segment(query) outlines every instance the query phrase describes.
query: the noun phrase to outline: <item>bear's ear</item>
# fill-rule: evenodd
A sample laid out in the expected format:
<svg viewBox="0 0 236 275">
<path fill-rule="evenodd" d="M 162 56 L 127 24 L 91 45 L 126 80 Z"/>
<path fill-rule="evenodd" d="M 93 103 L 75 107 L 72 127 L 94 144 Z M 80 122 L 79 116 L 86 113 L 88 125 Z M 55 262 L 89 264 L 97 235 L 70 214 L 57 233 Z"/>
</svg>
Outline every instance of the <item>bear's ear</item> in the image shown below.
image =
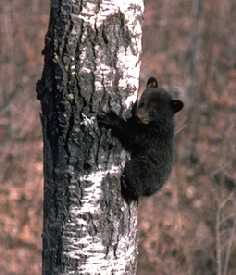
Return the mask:
<svg viewBox="0 0 236 275">
<path fill-rule="evenodd" d="M 183 109 L 184 105 L 184 103 L 180 100 L 172 100 L 171 103 L 172 107 L 174 111 L 174 113 L 178 112 Z"/>
<path fill-rule="evenodd" d="M 158 82 L 156 78 L 154 77 L 150 77 L 147 82 L 147 83 L 146 87 L 149 88 L 158 88 Z"/>
</svg>

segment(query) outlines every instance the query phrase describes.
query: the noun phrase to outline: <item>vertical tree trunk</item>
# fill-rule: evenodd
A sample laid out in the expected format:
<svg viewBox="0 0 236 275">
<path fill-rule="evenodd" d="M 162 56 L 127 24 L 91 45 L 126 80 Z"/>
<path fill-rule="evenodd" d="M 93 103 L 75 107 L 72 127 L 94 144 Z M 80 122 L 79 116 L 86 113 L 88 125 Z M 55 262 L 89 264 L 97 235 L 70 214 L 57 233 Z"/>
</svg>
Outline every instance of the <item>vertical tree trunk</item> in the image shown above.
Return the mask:
<svg viewBox="0 0 236 275">
<path fill-rule="evenodd" d="M 96 112 L 112 110 L 123 115 L 137 95 L 141 46 L 141 27 L 143 12 L 143 0 L 124 0 L 120 1 L 112 0 L 52 0 L 50 22 L 44 51 L 45 59 L 45 64 L 42 77 L 37 86 L 38 97 L 41 101 L 44 145 L 44 175 L 45 179 L 44 196 L 43 257 L 43 275 L 66 274 L 136 274 L 136 245 L 137 207 L 136 203 L 126 204 L 120 193 L 120 177 L 127 155 L 116 139 L 112 138 L 109 131 L 98 129 L 96 118 Z"/>
<path fill-rule="evenodd" d="M 200 67 L 198 63 L 199 63 L 198 58 L 200 52 L 201 32 L 201 25 L 200 25 L 204 8 L 204 0 L 192 0 L 192 15 L 193 19 L 192 26 L 192 31 L 190 35 L 190 42 L 189 46 L 187 63 L 189 84 L 188 83 L 187 92 L 189 100 L 189 106 L 190 106 L 188 114 L 188 120 L 191 122 L 188 128 L 189 133 L 191 133 L 192 139 L 188 141 L 188 146 L 185 147 L 188 149 L 190 165 L 197 160 L 196 144 L 197 144 L 196 140 L 198 135 L 199 125 L 200 125 L 199 121 L 200 115 L 199 108 L 200 96 L 201 90 L 200 92 L 201 87 L 198 68 Z"/>
</svg>

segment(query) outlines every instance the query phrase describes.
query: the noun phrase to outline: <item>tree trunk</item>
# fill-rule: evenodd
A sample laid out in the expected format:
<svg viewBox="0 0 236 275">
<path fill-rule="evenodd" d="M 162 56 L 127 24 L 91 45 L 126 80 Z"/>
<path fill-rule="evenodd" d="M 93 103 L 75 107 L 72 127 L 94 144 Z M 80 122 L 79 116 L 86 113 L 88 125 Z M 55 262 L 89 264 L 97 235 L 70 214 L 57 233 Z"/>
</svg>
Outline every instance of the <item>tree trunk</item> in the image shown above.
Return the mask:
<svg viewBox="0 0 236 275">
<path fill-rule="evenodd" d="M 120 191 L 120 178 L 125 161 L 128 156 L 116 139 L 112 137 L 109 131 L 98 127 L 96 117 L 97 112 L 112 110 L 117 113 L 127 114 L 126 110 L 135 99 L 137 95 L 141 46 L 141 28 L 143 13 L 143 0 L 126 0 L 122 1 L 110 0 L 52 0 L 49 28 L 46 38 L 44 51 L 45 59 L 45 64 L 41 80 L 37 84 L 38 97 L 41 101 L 42 111 L 41 117 L 42 121 L 44 145 L 44 213 L 43 236 L 43 275 L 66 274 L 135 274 L 137 250 L 136 242 L 137 222 L 137 206 L 135 202 L 127 204 L 122 197 Z"/>
</svg>

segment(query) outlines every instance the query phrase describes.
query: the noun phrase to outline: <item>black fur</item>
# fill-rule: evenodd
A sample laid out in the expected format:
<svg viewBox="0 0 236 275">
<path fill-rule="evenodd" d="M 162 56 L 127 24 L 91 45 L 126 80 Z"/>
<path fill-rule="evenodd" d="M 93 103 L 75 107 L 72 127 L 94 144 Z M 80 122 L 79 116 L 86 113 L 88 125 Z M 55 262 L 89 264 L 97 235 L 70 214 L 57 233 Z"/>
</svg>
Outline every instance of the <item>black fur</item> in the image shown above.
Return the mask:
<svg viewBox="0 0 236 275">
<path fill-rule="evenodd" d="M 125 120 L 112 112 L 108 113 L 103 113 L 98 115 L 98 121 L 99 125 L 112 129 L 112 134 L 118 138 L 126 150 L 131 153 L 131 160 L 127 161 L 125 166 L 124 173 L 122 177 L 122 194 L 128 199 L 135 200 L 142 196 L 147 196 L 151 195 L 161 188 L 168 177 L 171 171 L 174 155 L 174 114 L 183 108 L 183 102 L 179 100 L 173 100 L 170 94 L 162 88 L 158 88 L 158 82 L 153 76 L 147 81 L 147 86 L 142 95 L 139 101 L 134 104 L 132 111 L 132 117 L 127 120 Z"/>
</svg>

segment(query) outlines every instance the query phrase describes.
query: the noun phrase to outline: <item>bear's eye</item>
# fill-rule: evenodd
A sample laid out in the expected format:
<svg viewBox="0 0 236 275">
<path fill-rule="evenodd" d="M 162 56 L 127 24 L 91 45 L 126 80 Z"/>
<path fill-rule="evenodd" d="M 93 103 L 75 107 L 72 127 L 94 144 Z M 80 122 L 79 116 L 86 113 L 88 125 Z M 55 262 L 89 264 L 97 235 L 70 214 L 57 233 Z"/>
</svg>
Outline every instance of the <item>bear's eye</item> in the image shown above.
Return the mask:
<svg viewBox="0 0 236 275">
<path fill-rule="evenodd" d="M 150 106 L 149 107 L 150 109 L 157 110 L 159 109 L 159 103 L 155 102 L 151 102 Z"/>
</svg>

